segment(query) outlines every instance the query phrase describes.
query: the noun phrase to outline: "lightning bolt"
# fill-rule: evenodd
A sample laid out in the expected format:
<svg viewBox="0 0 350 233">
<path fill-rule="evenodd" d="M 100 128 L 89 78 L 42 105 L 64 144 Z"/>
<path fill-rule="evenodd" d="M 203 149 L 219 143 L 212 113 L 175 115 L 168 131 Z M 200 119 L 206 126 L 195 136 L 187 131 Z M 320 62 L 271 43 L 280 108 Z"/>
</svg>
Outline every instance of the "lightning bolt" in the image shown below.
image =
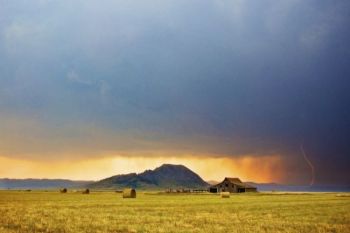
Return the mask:
<svg viewBox="0 0 350 233">
<path fill-rule="evenodd" d="M 313 165 L 309 159 L 308 159 L 303 147 L 302 143 L 300 146 L 301 153 L 302 153 L 305 160 L 309 166 L 311 170 L 311 180 L 309 185 L 312 186 L 314 184 L 315 178 L 315 170 Z"/>
</svg>

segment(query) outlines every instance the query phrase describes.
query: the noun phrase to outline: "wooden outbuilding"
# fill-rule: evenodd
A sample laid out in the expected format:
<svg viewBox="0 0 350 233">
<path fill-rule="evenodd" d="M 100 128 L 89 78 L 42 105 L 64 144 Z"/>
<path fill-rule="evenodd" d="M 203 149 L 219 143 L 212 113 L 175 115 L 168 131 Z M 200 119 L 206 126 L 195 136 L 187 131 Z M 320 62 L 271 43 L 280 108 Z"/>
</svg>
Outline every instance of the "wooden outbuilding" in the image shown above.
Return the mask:
<svg viewBox="0 0 350 233">
<path fill-rule="evenodd" d="M 257 190 L 257 188 L 249 184 L 243 182 L 238 178 L 232 178 L 226 177 L 221 183 L 214 185 L 209 188 L 209 192 L 215 193 L 228 192 L 233 193 L 252 192 L 256 192 Z"/>
</svg>

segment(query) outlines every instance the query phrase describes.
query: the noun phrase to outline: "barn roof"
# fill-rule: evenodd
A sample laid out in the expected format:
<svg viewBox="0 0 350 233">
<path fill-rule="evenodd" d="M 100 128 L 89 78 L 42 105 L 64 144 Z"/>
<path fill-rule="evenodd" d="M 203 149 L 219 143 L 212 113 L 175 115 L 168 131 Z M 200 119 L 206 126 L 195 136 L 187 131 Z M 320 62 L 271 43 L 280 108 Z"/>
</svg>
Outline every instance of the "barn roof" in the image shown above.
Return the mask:
<svg viewBox="0 0 350 233">
<path fill-rule="evenodd" d="M 241 187 L 248 188 L 252 188 L 256 189 L 257 188 L 249 184 L 242 182 L 239 178 L 225 177 L 225 179 L 221 182 L 220 183 L 213 186 L 211 187 L 216 187 L 220 185 L 226 180 L 227 180 L 231 183 Z"/>
<path fill-rule="evenodd" d="M 231 183 L 238 184 L 242 184 L 242 181 L 238 178 L 234 178 L 226 177 L 225 180 L 227 180 Z"/>
</svg>

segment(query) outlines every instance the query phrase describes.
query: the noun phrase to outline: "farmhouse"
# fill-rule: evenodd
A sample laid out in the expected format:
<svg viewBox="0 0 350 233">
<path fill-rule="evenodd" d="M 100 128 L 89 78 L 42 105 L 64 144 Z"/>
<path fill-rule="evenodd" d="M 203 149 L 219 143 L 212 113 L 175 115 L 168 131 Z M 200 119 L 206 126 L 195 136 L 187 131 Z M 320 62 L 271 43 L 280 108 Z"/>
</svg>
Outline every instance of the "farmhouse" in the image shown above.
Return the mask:
<svg viewBox="0 0 350 233">
<path fill-rule="evenodd" d="M 256 192 L 257 190 L 257 188 L 246 183 L 244 183 L 238 178 L 230 178 L 226 177 L 221 183 L 214 185 L 209 188 L 209 191 L 213 193 L 224 192 L 236 193 L 247 192 Z"/>
</svg>

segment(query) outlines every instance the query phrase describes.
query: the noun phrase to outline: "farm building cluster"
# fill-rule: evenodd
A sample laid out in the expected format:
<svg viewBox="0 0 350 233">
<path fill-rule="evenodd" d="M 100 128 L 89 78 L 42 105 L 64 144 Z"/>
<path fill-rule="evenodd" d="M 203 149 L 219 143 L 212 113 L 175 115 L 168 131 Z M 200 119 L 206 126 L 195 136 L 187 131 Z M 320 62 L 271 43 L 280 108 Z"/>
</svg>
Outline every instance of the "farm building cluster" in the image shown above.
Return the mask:
<svg viewBox="0 0 350 233">
<path fill-rule="evenodd" d="M 221 193 L 225 192 L 232 193 L 255 192 L 257 192 L 257 188 L 255 187 L 250 184 L 243 182 L 238 178 L 232 178 L 226 177 L 223 181 L 217 184 L 211 186 L 207 189 L 168 189 L 164 192 L 169 193 L 197 193 L 202 192 Z"/>
<path fill-rule="evenodd" d="M 219 193 L 224 192 L 235 193 L 252 192 L 256 192 L 257 190 L 257 188 L 249 184 L 243 182 L 238 178 L 230 178 L 226 177 L 221 183 L 214 185 L 209 188 L 209 192 L 214 193 Z"/>
</svg>

